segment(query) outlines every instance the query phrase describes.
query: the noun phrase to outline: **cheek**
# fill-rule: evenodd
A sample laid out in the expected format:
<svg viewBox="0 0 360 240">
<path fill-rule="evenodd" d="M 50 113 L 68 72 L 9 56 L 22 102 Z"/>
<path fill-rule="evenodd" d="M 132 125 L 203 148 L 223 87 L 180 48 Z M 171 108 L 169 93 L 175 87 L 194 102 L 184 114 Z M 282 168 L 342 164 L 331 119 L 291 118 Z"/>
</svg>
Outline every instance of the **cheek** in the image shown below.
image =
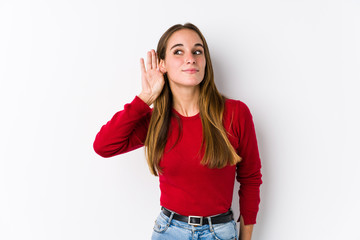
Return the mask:
<svg viewBox="0 0 360 240">
<path fill-rule="evenodd" d="M 201 61 L 198 63 L 200 63 L 203 70 L 205 69 L 206 65 L 206 59 L 204 58 L 199 60 Z"/>
<path fill-rule="evenodd" d="M 167 70 L 170 71 L 176 71 L 181 67 L 183 62 L 181 60 L 177 59 L 171 59 L 171 61 L 168 61 L 166 65 L 167 66 Z"/>
<path fill-rule="evenodd" d="M 206 59 L 204 55 L 199 55 L 196 59 L 197 63 L 202 64 L 204 64 L 205 66 L 206 60 Z"/>
</svg>

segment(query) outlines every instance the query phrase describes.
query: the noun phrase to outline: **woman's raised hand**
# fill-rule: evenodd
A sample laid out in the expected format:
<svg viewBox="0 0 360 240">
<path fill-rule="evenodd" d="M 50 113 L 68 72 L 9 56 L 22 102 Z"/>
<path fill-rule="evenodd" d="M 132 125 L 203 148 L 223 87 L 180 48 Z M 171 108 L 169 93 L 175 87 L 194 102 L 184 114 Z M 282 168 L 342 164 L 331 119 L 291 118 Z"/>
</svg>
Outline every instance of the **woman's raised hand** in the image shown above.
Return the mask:
<svg viewBox="0 0 360 240">
<path fill-rule="evenodd" d="M 141 93 L 137 96 L 140 98 L 150 106 L 160 94 L 162 90 L 165 83 L 163 73 L 160 69 L 157 54 L 153 49 L 147 53 L 146 69 L 145 66 L 144 60 L 142 57 L 140 60 L 141 69 L 142 89 Z"/>
</svg>

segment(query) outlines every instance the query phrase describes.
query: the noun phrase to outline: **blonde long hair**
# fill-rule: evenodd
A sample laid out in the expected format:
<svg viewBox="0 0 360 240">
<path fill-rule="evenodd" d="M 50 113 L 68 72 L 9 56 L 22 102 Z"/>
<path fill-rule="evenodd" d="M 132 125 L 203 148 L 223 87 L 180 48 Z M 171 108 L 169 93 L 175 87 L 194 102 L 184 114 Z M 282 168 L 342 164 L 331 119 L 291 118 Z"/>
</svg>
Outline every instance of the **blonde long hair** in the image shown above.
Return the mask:
<svg viewBox="0 0 360 240">
<path fill-rule="evenodd" d="M 190 23 L 183 24 L 185 25 L 178 24 L 171 27 L 163 34 L 158 43 L 157 50 L 159 60 L 165 60 L 165 56 L 168 40 L 174 32 L 183 29 L 189 29 L 195 31 L 199 36 L 203 43 L 206 64 L 204 78 L 200 84 L 199 108 L 203 131 L 203 137 L 200 151 L 204 147 L 204 155 L 200 163 L 209 168 L 222 168 L 229 164 L 234 165 L 241 160 L 232 146 L 227 136 L 227 133 L 223 125 L 223 115 L 225 102 L 225 98 L 219 93 L 215 85 L 214 79 L 214 75 L 208 46 L 204 37 L 198 28 L 194 25 Z M 166 145 L 171 116 L 175 116 L 172 112 L 173 102 L 171 90 L 169 85 L 169 81 L 166 74 L 164 74 L 165 84 L 161 93 L 155 101 L 152 114 L 149 125 L 147 135 L 145 142 L 145 150 L 147 162 L 150 170 L 153 175 L 157 176 L 163 172 L 159 165 Z"/>
</svg>

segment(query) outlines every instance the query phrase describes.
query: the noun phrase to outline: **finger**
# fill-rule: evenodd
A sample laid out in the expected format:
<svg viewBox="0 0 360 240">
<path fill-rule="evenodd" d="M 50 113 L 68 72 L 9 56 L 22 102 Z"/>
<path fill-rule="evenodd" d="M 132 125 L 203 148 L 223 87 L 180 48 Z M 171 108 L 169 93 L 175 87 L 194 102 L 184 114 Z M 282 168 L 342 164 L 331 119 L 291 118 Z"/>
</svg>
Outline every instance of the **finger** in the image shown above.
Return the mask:
<svg viewBox="0 0 360 240">
<path fill-rule="evenodd" d="M 149 70 L 152 68 L 151 64 L 152 66 L 151 59 L 151 53 L 149 50 L 147 53 L 147 66 L 146 66 L 148 71 Z"/>
<path fill-rule="evenodd" d="M 156 58 L 155 51 L 153 50 L 151 51 L 152 61 L 152 69 L 157 69 Z"/>
<path fill-rule="evenodd" d="M 145 67 L 144 60 L 142 57 L 140 60 L 141 74 L 143 75 L 147 74 L 146 73 Z"/>
</svg>

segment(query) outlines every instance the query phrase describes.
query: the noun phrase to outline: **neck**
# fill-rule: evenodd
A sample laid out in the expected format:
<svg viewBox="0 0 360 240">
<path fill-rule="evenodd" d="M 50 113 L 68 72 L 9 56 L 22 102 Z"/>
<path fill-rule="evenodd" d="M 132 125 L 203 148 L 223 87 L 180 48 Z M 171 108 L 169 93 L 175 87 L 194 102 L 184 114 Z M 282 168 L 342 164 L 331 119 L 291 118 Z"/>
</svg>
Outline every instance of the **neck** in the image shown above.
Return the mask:
<svg viewBox="0 0 360 240">
<path fill-rule="evenodd" d="M 199 113 L 199 104 L 198 102 L 200 94 L 200 90 L 199 86 L 191 87 L 185 87 L 171 86 L 171 89 L 173 97 L 173 106 L 176 111 L 180 114 L 188 117 L 193 116 Z"/>
</svg>

